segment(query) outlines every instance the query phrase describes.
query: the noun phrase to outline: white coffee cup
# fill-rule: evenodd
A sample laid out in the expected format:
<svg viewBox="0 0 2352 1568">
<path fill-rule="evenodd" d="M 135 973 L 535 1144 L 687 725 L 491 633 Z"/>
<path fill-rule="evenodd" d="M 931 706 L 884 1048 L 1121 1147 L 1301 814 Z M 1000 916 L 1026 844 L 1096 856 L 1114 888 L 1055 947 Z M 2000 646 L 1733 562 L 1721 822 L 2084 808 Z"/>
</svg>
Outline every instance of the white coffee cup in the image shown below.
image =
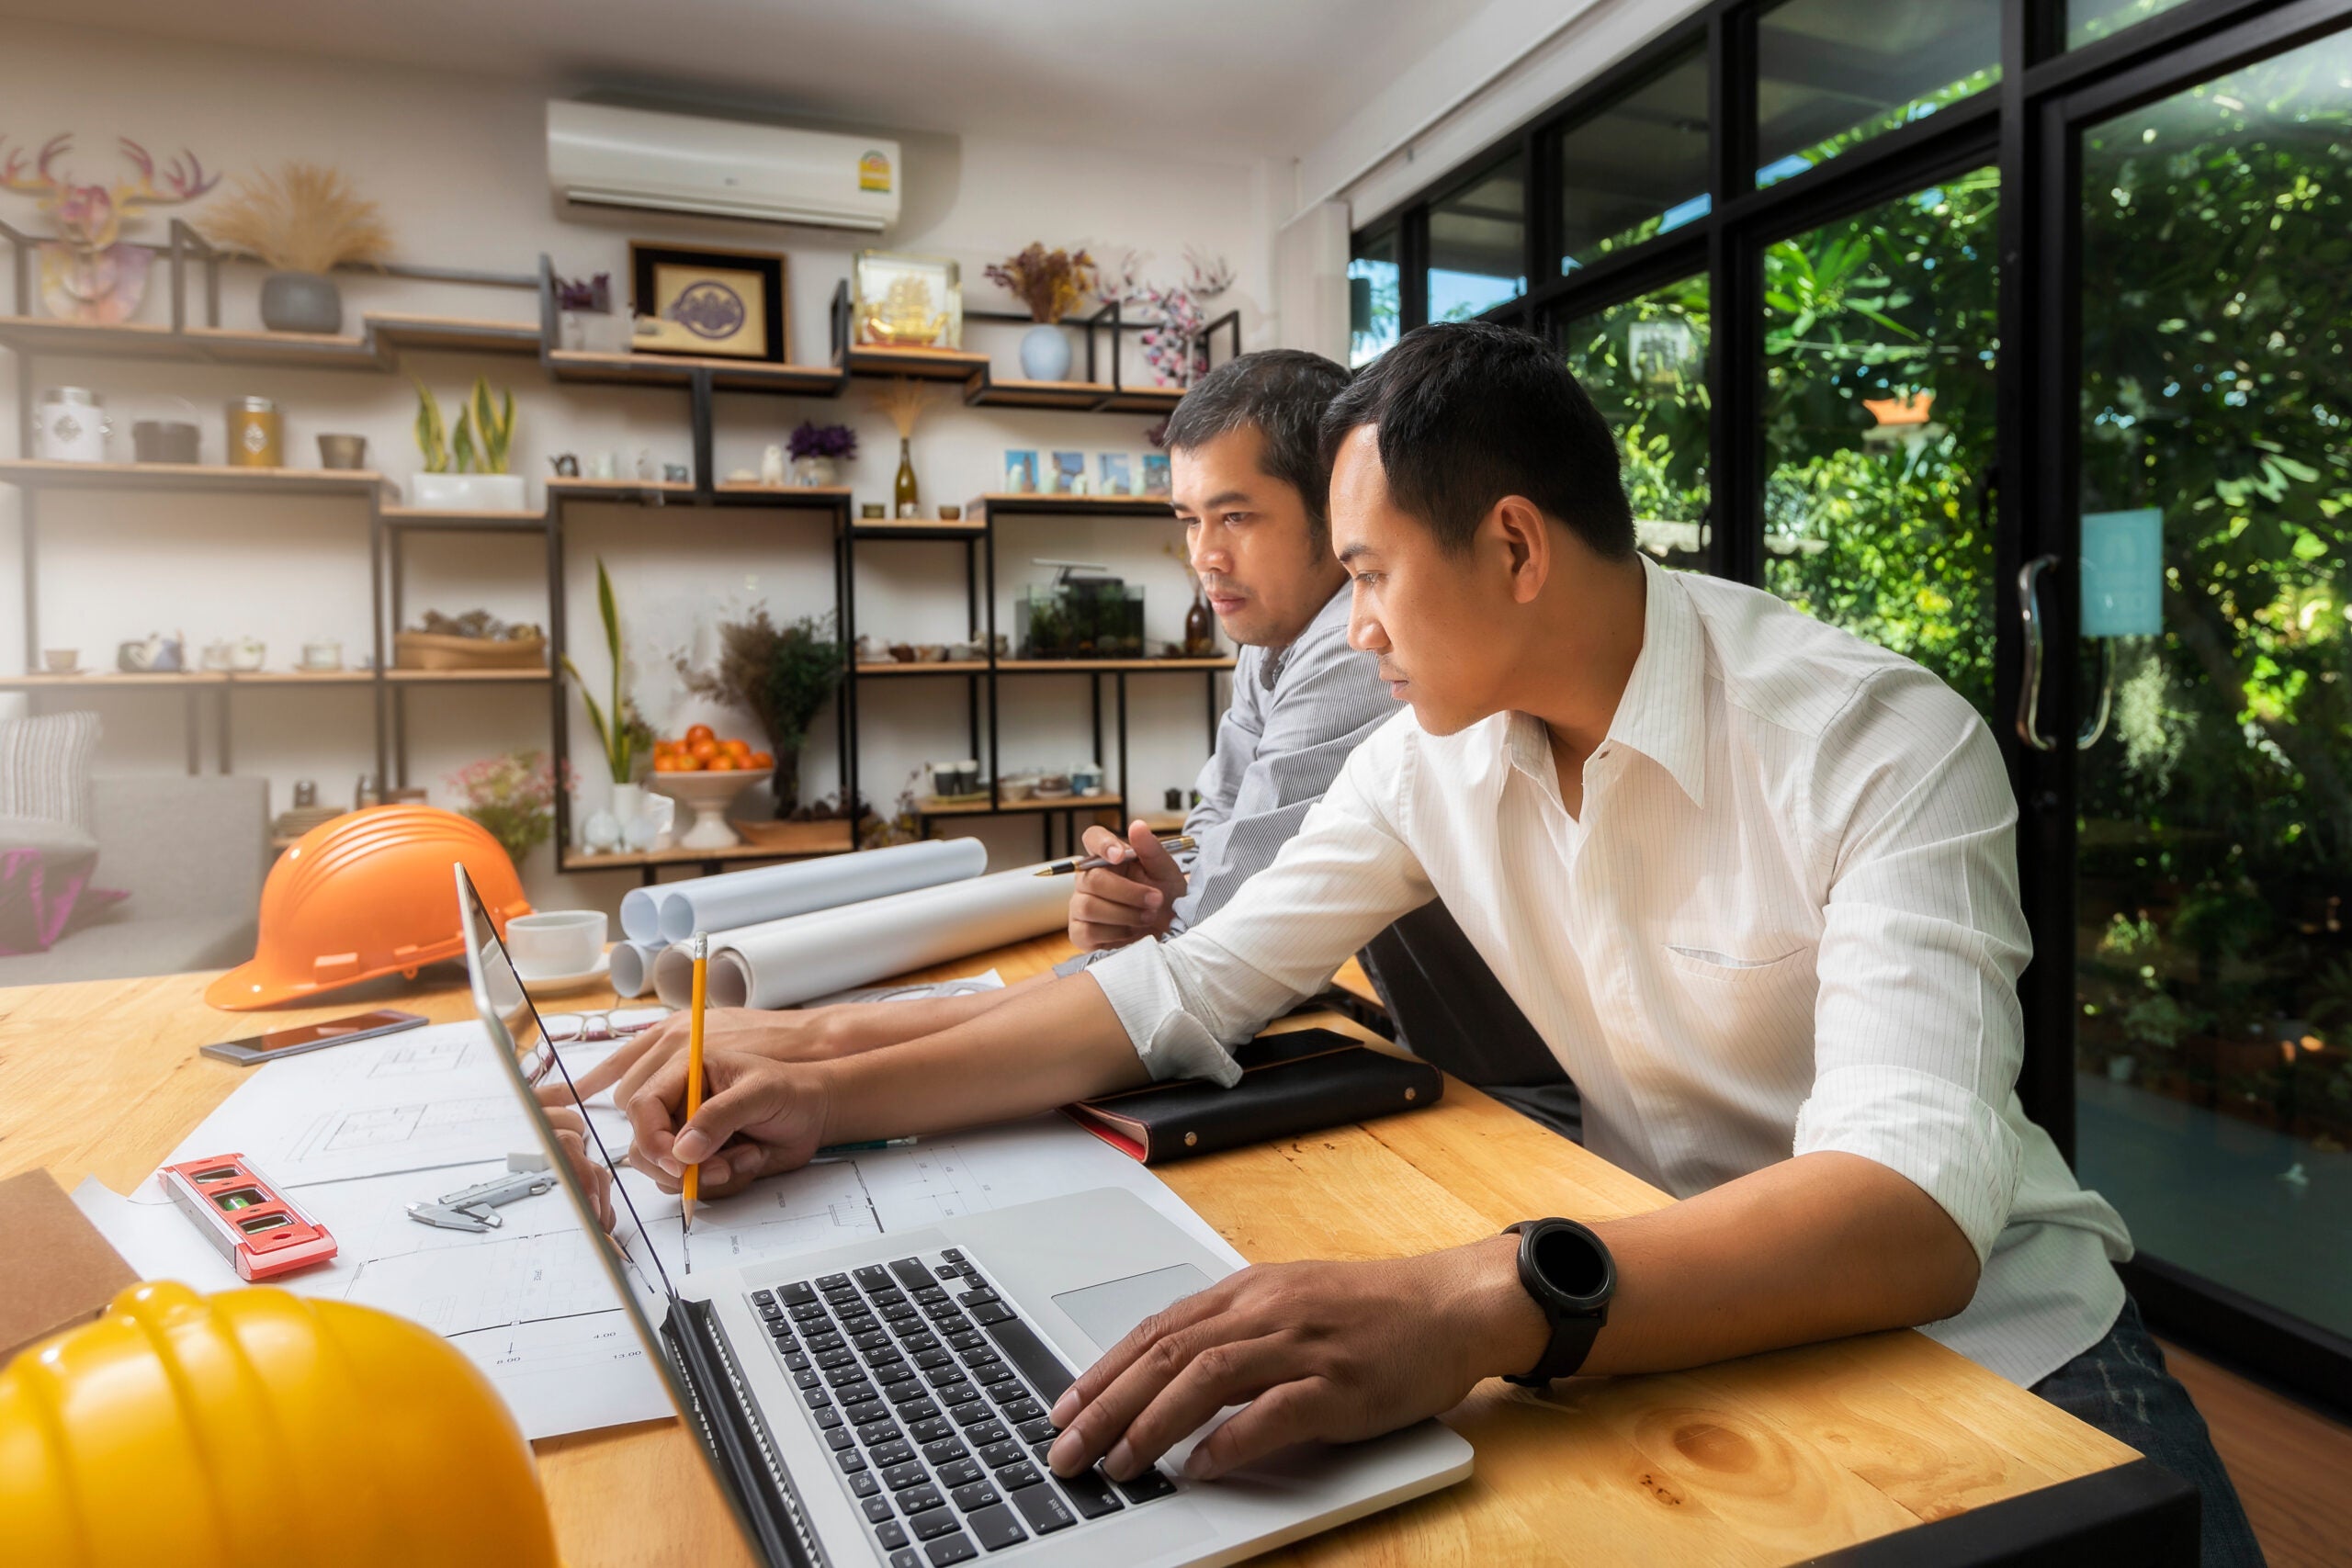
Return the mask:
<svg viewBox="0 0 2352 1568">
<path fill-rule="evenodd" d="M 509 920 L 503 940 L 517 973 L 526 980 L 581 975 L 593 969 L 605 949 L 607 930 L 606 916 L 598 910 L 549 911 L 516 917 Z"/>
</svg>

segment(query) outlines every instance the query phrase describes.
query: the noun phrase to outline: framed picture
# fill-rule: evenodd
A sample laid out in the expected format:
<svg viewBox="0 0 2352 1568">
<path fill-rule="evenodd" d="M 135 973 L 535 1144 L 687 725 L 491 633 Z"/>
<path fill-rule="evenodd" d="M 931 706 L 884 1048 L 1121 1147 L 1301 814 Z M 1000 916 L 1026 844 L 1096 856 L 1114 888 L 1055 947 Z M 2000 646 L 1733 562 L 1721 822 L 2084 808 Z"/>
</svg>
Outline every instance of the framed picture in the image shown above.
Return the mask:
<svg viewBox="0 0 2352 1568">
<path fill-rule="evenodd" d="M 1164 452 L 1154 451 L 1143 453 L 1140 457 L 1141 495 L 1166 497 L 1172 490 L 1169 455 Z"/>
<path fill-rule="evenodd" d="M 1128 495 L 1136 493 L 1133 462 L 1130 453 L 1122 451 L 1098 453 L 1098 482 L 1094 492 L 1101 495 Z"/>
<path fill-rule="evenodd" d="M 944 257 L 862 249 L 853 258 L 853 316 L 856 344 L 882 347 L 960 349 L 962 321 L 959 264 Z"/>
<path fill-rule="evenodd" d="M 1087 492 L 1087 459 L 1084 452 L 1055 451 L 1050 456 L 1050 491 L 1057 493 L 1080 494 Z"/>
<path fill-rule="evenodd" d="M 677 247 L 632 241 L 631 271 L 637 321 L 631 345 L 635 351 L 784 362 L 789 341 L 786 256 L 775 253 Z"/>
<path fill-rule="evenodd" d="M 1005 491 L 1009 493 L 1034 493 L 1038 489 L 1038 467 L 1036 451 L 1030 449 L 1007 449 L 1004 455 L 1005 462 L 1003 479 Z"/>
</svg>

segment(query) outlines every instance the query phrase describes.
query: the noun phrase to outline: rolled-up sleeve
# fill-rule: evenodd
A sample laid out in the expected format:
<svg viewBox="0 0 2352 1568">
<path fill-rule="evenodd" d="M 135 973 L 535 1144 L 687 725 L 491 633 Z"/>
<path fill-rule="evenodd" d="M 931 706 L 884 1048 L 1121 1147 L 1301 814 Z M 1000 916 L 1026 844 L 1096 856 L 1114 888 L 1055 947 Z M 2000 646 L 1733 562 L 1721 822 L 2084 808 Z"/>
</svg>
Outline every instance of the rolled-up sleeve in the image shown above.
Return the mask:
<svg viewBox="0 0 2352 1568">
<path fill-rule="evenodd" d="M 2014 799 L 1990 733 L 1962 700 L 1924 672 L 1911 671 L 1862 686 L 1823 738 L 1807 810 L 1816 876 L 1828 886 L 1817 964 L 1815 1080 L 1794 1126 L 1795 1154 L 1837 1150 L 1867 1157 L 1903 1175 L 1937 1201 L 1984 1260 L 2007 1220 L 2019 1180 L 2023 1144 L 2007 1113 L 2022 1058 L 2022 1025 L 2015 982 L 2030 951 L 2017 886 Z"/>
<path fill-rule="evenodd" d="M 1409 751 L 1385 728 L 1360 747 L 1271 866 L 1255 875 L 1225 906 L 1199 924 L 1165 942 L 1139 942 L 1109 954 L 1090 967 L 1146 1066 L 1158 1078 L 1197 1076 L 1230 1085 L 1239 1076 L 1229 1049 L 1252 1037 L 1265 1022 L 1315 992 L 1374 933 L 1433 896 L 1421 866 L 1396 831 L 1390 805 L 1410 779 Z"/>
</svg>

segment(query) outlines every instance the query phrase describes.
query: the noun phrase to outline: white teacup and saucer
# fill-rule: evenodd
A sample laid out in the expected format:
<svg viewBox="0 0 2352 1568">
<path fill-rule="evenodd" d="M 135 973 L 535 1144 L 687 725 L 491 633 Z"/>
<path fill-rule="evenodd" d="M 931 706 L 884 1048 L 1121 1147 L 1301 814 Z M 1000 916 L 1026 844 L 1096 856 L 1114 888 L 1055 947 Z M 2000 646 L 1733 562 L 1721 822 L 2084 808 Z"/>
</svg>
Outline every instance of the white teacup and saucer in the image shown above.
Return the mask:
<svg viewBox="0 0 2352 1568">
<path fill-rule="evenodd" d="M 533 996 L 565 993 L 605 981 L 610 963 L 605 951 L 606 916 L 598 910 L 571 910 L 537 913 L 509 919 L 504 940 L 516 974 Z"/>
</svg>

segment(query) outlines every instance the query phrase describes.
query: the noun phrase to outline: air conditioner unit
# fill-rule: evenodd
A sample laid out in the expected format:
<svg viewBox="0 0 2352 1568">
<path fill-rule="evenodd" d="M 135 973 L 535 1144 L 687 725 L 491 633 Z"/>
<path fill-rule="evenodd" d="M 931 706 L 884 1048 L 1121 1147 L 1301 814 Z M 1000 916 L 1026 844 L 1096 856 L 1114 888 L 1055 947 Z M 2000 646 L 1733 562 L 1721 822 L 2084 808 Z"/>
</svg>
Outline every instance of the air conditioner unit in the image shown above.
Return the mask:
<svg viewBox="0 0 2352 1568">
<path fill-rule="evenodd" d="M 902 173 L 897 141 L 565 101 L 549 101 L 547 107 L 548 171 L 551 186 L 566 201 L 878 232 L 897 221 Z"/>
</svg>

